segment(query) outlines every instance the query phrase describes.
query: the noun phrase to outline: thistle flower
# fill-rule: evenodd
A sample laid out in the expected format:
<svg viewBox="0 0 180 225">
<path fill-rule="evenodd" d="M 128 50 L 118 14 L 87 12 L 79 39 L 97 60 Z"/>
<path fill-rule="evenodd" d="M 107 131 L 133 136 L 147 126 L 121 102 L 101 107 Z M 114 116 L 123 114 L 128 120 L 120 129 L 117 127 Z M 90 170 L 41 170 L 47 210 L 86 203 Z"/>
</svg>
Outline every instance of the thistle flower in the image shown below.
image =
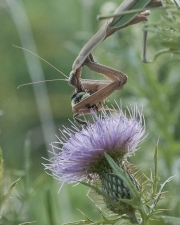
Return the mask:
<svg viewBox="0 0 180 225">
<path fill-rule="evenodd" d="M 73 124 L 73 130 L 65 127 L 61 132 L 63 137 L 57 142 L 51 144 L 53 157 L 50 161 L 50 164 L 46 164 L 44 168 L 51 171 L 54 177 L 63 183 L 71 183 L 80 181 L 91 178 L 92 181 L 100 180 L 102 185 L 102 191 L 107 198 L 103 196 L 106 204 L 109 209 L 118 214 L 125 213 L 130 214 L 133 210 L 131 206 L 121 202 L 120 208 L 114 207 L 109 201 L 109 196 L 112 201 L 116 202 L 120 199 L 131 199 L 132 197 L 130 192 L 123 180 L 113 173 L 113 172 L 105 157 L 106 152 L 118 165 L 120 167 L 128 173 L 130 178 L 138 190 L 139 185 L 133 175 L 129 173 L 125 162 L 125 158 L 132 155 L 136 151 L 139 144 L 142 141 L 145 130 L 144 121 L 142 113 L 138 110 L 137 106 L 135 106 L 129 110 L 129 117 L 128 119 L 119 106 L 116 112 L 109 112 L 109 115 L 104 109 L 99 117 L 95 112 L 92 112 L 93 124 L 88 123 L 86 127 L 81 130 Z"/>
<path fill-rule="evenodd" d="M 73 126 L 74 129 L 64 128 L 61 132 L 63 137 L 60 139 L 59 137 L 59 142 L 51 143 L 52 149 L 51 153 L 55 156 L 50 160 L 50 164 L 45 164 L 45 169 L 52 171 L 53 175 L 59 180 L 64 183 L 71 183 L 88 179 L 89 175 L 95 179 L 97 178 L 96 174 L 99 174 L 100 164 L 105 160 L 104 153 L 105 152 L 111 156 L 112 158 L 116 158 L 116 161 L 121 161 L 125 155 L 128 156 L 132 155 L 137 149 L 138 145 L 141 141 L 143 137 L 145 131 L 143 115 L 139 111 L 136 105 L 131 111 L 128 109 L 129 114 L 131 118 L 127 118 L 120 108 L 114 113 L 110 113 L 110 117 L 104 109 L 99 117 L 95 112 L 92 112 L 92 115 L 94 122 L 93 124 L 88 124 L 87 127 L 81 130 L 74 125 Z"/>
</svg>

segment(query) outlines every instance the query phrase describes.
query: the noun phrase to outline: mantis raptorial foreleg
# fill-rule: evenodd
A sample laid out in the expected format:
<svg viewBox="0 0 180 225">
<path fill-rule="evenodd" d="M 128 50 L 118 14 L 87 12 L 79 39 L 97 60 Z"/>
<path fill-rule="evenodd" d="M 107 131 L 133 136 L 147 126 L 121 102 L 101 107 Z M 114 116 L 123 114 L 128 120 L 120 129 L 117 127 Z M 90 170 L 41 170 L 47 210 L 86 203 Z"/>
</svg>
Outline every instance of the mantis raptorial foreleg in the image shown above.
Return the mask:
<svg viewBox="0 0 180 225">
<path fill-rule="evenodd" d="M 99 82 L 91 80 L 90 80 L 88 84 L 83 82 L 83 79 L 81 83 L 85 89 L 85 90 L 89 90 L 86 92 L 89 93 L 89 96 L 81 101 L 81 104 L 77 104 L 75 101 L 73 107 L 73 112 L 79 114 L 86 114 L 90 112 L 91 106 L 93 106 L 101 102 L 105 99 L 116 90 L 121 90 L 123 86 L 126 82 L 127 80 L 127 76 L 123 73 L 110 67 L 104 66 L 94 61 L 93 56 L 90 54 L 88 58 L 85 60 L 84 64 L 94 71 L 102 74 L 107 78 L 110 80 L 107 82 L 99 81 Z M 83 92 L 82 87 L 79 93 Z M 84 106 L 86 107 L 81 107 Z"/>
<path fill-rule="evenodd" d="M 102 102 L 112 93 L 116 90 L 121 90 L 126 82 L 127 81 L 127 77 L 124 73 L 109 67 L 100 64 L 95 61 L 91 53 L 92 50 L 100 43 L 115 32 L 128 26 L 134 24 L 144 21 L 147 21 L 147 16 L 149 15 L 149 11 L 138 13 L 133 13 L 126 15 L 117 16 L 111 19 L 103 25 L 99 31 L 93 36 L 81 50 L 79 54 L 75 60 L 72 66 L 72 70 L 69 77 L 69 84 L 75 87 L 75 92 L 72 96 L 72 106 L 76 121 L 84 126 L 84 122 L 76 118 L 80 114 L 85 114 L 89 113 L 92 108 L 99 111 L 102 107 Z M 155 0 L 126 0 L 116 9 L 115 14 L 132 9 L 144 8 L 147 6 L 159 6 L 159 2 Z M 81 79 L 81 68 L 85 65 L 91 70 L 99 73 L 106 77 L 110 81 L 103 82 L 105 81 L 85 80 Z M 143 54 L 143 55 L 145 59 L 145 55 Z M 146 39 L 146 32 L 145 37 Z"/>
</svg>

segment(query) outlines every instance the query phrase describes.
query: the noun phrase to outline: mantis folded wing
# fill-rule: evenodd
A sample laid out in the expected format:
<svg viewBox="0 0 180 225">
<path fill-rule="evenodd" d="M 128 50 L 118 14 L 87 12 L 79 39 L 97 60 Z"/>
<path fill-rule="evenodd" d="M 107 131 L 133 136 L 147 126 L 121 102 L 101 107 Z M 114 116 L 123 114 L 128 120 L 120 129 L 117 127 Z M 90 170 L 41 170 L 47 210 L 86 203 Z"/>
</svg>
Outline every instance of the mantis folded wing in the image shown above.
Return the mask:
<svg viewBox="0 0 180 225">
<path fill-rule="evenodd" d="M 126 27 L 130 25 L 138 23 L 143 21 L 147 21 L 147 17 L 149 14 L 149 10 L 141 13 L 133 13 L 121 16 L 117 16 L 112 18 L 103 25 L 100 29 L 85 45 L 81 50 L 79 54 L 75 60 L 72 66 L 72 70 L 69 77 L 69 84 L 75 87 L 75 92 L 71 98 L 72 102 L 72 106 L 75 120 L 82 125 L 86 123 L 76 118 L 78 114 L 85 114 L 89 113 L 92 108 L 99 111 L 102 107 L 102 102 L 111 94 L 116 90 L 121 90 L 126 82 L 127 81 L 127 77 L 124 73 L 109 67 L 102 65 L 95 61 L 91 53 L 94 48 L 109 36 L 117 31 Z M 124 0 L 120 6 L 116 10 L 113 14 L 118 14 L 124 11 L 135 9 L 144 8 L 147 6 L 158 6 L 161 4 L 156 0 Z M 79 79 L 81 78 L 81 68 L 85 65 L 91 70 L 99 73 L 106 77 L 108 80 L 104 81 L 88 80 Z"/>
</svg>

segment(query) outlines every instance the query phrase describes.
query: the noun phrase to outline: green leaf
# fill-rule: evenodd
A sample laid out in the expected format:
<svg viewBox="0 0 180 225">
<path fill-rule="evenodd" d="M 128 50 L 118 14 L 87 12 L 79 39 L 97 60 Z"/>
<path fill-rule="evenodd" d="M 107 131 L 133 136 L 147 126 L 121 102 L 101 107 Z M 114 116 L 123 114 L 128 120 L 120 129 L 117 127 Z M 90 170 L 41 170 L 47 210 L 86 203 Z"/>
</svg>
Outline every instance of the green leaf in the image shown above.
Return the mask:
<svg viewBox="0 0 180 225">
<path fill-rule="evenodd" d="M 157 143 L 154 156 L 154 168 L 155 166 L 154 171 L 154 175 L 153 186 L 153 190 L 152 197 L 154 197 L 156 195 L 157 191 L 158 182 L 160 179 L 158 175 L 158 143 Z"/>
<path fill-rule="evenodd" d="M 36 221 L 31 221 L 33 222 L 25 222 L 18 225 L 26 225 L 36 223 Z"/>
<path fill-rule="evenodd" d="M 119 26 L 117 27 L 121 27 L 127 24 L 135 18 L 138 13 L 131 13 L 127 15 L 124 15 L 124 16 L 119 19 L 121 20 L 119 20 L 117 25 Z M 131 10 L 136 9 L 140 9 L 145 7 L 150 1 L 151 0 L 137 0 L 134 5 L 130 8 Z M 117 12 L 114 13 L 121 13 L 117 11 Z"/>
<path fill-rule="evenodd" d="M 11 184 L 6 192 L 4 196 L 5 196 L 6 199 L 11 193 L 14 188 L 19 180 L 21 179 L 19 178 Z"/>
<path fill-rule="evenodd" d="M 86 224 L 86 225 L 90 224 L 94 224 L 94 222 L 91 222 L 87 220 L 81 220 L 79 221 L 67 223 L 63 223 L 63 225 L 77 225 Z"/>
<path fill-rule="evenodd" d="M 0 181 L 2 179 L 3 173 L 3 160 L 2 153 L 2 149 L 0 147 Z"/>
<path fill-rule="evenodd" d="M 46 191 L 46 204 L 47 202 L 46 206 L 47 210 L 47 214 L 49 221 L 49 225 L 55 224 L 54 219 L 53 209 L 52 198 L 51 194 L 49 189 L 47 190 Z"/>
<path fill-rule="evenodd" d="M 164 222 L 169 224 L 170 225 L 179 225 L 180 223 L 180 218 L 168 216 L 161 216 L 160 219 L 161 217 L 164 221 Z"/>
<path fill-rule="evenodd" d="M 159 200 L 163 191 L 163 190 L 167 183 L 168 183 L 172 180 L 173 180 L 175 176 L 173 176 L 169 177 L 162 185 L 161 183 L 158 193 L 156 194 L 156 198 L 155 196 L 153 200 L 154 202 L 153 209 L 155 207 Z"/>
<path fill-rule="evenodd" d="M 154 56 L 153 61 L 157 60 L 158 57 L 162 55 L 167 53 L 171 53 L 171 50 L 169 49 L 165 49 L 158 51 Z"/>
<path fill-rule="evenodd" d="M 161 43 L 163 46 L 168 48 L 172 50 L 180 50 L 180 41 L 178 40 L 174 41 L 162 41 Z"/>
<path fill-rule="evenodd" d="M 108 162 L 114 171 L 116 175 L 120 177 L 124 182 L 127 186 L 131 193 L 134 198 L 139 198 L 139 193 L 134 185 L 131 180 L 127 172 L 126 172 L 116 164 L 112 158 L 107 154 L 105 152 L 105 156 Z"/>
</svg>

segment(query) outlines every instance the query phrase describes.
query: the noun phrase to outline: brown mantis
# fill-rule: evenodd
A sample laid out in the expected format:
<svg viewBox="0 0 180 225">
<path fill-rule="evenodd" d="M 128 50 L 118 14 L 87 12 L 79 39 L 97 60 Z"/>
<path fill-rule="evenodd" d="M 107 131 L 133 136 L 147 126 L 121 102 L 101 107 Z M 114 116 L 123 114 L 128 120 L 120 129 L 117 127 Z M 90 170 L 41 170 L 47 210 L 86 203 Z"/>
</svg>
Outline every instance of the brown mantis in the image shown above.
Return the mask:
<svg viewBox="0 0 180 225">
<path fill-rule="evenodd" d="M 108 37 L 117 31 L 131 25 L 141 22 L 147 21 L 147 16 L 149 15 L 149 11 L 142 11 L 148 8 L 145 7 L 154 7 L 161 6 L 161 2 L 156 0 L 124 0 L 120 6 L 116 10 L 113 17 L 101 27 L 99 31 L 89 40 L 81 50 L 79 54 L 75 60 L 72 66 L 72 70 L 68 79 L 68 83 L 75 88 L 75 91 L 71 97 L 71 102 L 74 120 L 80 125 L 86 125 L 86 122 L 79 119 L 78 116 L 81 115 L 89 114 L 92 109 L 98 111 L 107 108 L 103 108 L 103 103 L 109 95 L 110 95 L 116 90 L 121 90 L 127 81 L 127 75 L 120 71 L 100 64 L 94 60 L 93 56 L 91 52 L 95 47 Z M 99 80 L 81 79 L 81 72 L 83 66 L 87 66 L 91 70 L 101 74 L 109 80 Z M 145 30 L 144 35 L 144 46 L 143 57 L 145 60 L 145 53 L 146 39 L 147 33 Z M 48 62 L 30 51 L 26 49 L 25 50 L 40 58 L 42 60 L 49 64 Z M 50 64 L 54 68 L 64 75 L 66 77 L 63 73 L 56 68 Z M 131 10 L 131 13 L 127 12 L 127 14 L 124 13 L 129 10 Z M 121 13 L 126 15 L 117 15 Z"/>
<path fill-rule="evenodd" d="M 77 116 L 87 114 L 93 109 L 97 111 L 103 108 L 102 104 L 105 99 L 116 90 L 122 90 L 123 86 L 127 81 L 127 76 L 122 72 L 112 68 L 102 65 L 95 61 L 91 52 L 95 47 L 109 36 L 117 31 L 130 25 L 145 21 L 147 21 L 147 16 L 149 15 L 149 11 L 143 11 L 145 12 L 128 14 L 123 16 L 117 16 L 112 18 L 102 26 L 100 30 L 88 41 L 82 49 L 72 65 L 72 70 L 70 74 L 68 82 L 71 86 L 75 87 L 75 91 L 71 98 L 72 110 L 74 114 L 74 120 L 81 125 L 85 125 L 87 123 L 77 118 Z M 113 14 L 117 14 L 127 10 L 144 8 L 147 6 L 149 7 L 160 6 L 162 3 L 155 0 L 125 0 L 116 10 Z M 81 79 L 81 72 L 83 66 L 87 66 L 91 70 L 101 74 L 109 80 L 95 80 Z M 144 37 L 145 37 L 144 42 L 146 41 L 146 31 Z M 117 27 L 114 25 L 118 25 Z"/>
</svg>

